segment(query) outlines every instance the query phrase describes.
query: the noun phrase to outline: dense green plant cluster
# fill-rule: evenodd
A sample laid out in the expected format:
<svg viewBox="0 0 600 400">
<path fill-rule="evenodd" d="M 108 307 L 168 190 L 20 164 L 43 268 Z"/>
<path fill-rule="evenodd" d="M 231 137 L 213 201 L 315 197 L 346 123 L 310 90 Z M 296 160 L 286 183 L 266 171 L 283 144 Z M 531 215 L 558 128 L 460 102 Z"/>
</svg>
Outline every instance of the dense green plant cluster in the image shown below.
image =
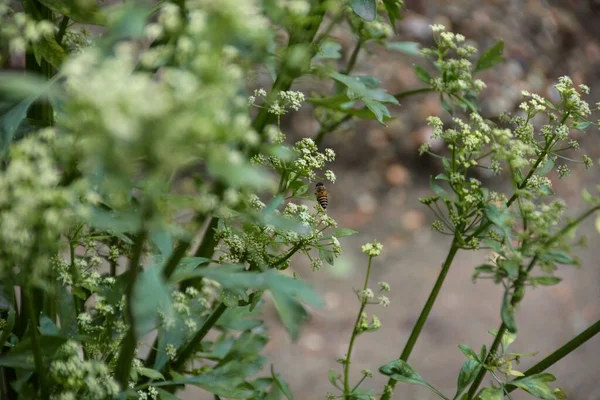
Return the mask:
<svg viewBox="0 0 600 400">
<path fill-rule="evenodd" d="M 5 399 L 177 399 L 177 392 L 187 385 L 197 386 L 221 399 L 290 400 L 295 397 L 273 367 L 265 377 L 262 351 L 270 338 L 260 317 L 264 301 L 271 301 L 292 339 L 297 340 L 309 306 L 322 306 L 320 296 L 294 274 L 284 273 L 294 255 L 304 255 L 315 272 L 341 255 L 340 239 L 357 232 L 339 226 L 314 199 L 315 182 L 336 183 L 336 174 L 327 166 L 336 159 L 335 150 L 320 147 L 323 138 L 353 118 L 373 119 L 383 124 L 392 117 L 388 106 L 403 97 L 426 92 L 439 92 L 441 105 L 452 117 L 431 116 L 432 135 L 446 144 L 446 151 L 435 155 L 426 144 L 419 152 L 442 159 L 443 172 L 431 180 L 434 195 L 420 200 L 438 216 L 433 229 L 453 237 L 447 259 L 401 356 L 378 369 L 391 380 L 379 393 L 359 387 L 374 372 L 363 370 L 360 382 L 350 383 L 351 358 L 356 339 L 382 326 L 371 306 L 389 307 L 389 284 L 379 281 L 377 291 L 370 286 L 371 266 L 384 247 L 374 240 L 361 248 L 368 258 L 364 283 L 356 291 L 359 309 L 340 372 L 330 371 L 329 379 L 338 392 L 325 395 L 331 399 L 389 399 L 397 381 L 425 385 L 443 399 L 449 398 L 421 378 L 407 362 L 458 250 L 489 248 L 495 252 L 488 262 L 475 268 L 474 279 L 490 278 L 505 288 L 500 327 L 489 350 L 459 346 L 468 359 L 460 371 L 455 399 L 500 399 L 518 387 L 541 399 L 562 398 L 563 392 L 546 385 L 555 378 L 544 370 L 599 331 L 598 323 L 530 370 L 520 373 L 515 366 L 523 355 L 506 351 L 516 337 L 515 311 L 529 286 L 558 284 L 553 272 L 561 264 L 577 264 L 571 234 L 580 222 L 600 208 L 597 197 L 584 194 L 591 207 L 576 219 L 563 222 L 566 206 L 554 197 L 548 175 L 553 168 L 561 177 L 569 174 L 565 153 L 579 148 L 568 132 L 589 128 L 592 109 L 581 96 L 590 90 L 563 76 L 555 87 L 559 103 L 524 91 L 520 112 L 491 121 L 480 115 L 477 97 L 486 85 L 475 75 L 503 60 L 501 41 L 476 58 L 477 50 L 465 37 L 433 24 L 434 47 L 420 50 L 417 43 L 391 41 L 405 5 L 400 0 L 352 0 L 341 2 L 320 0 L 238 1 L 190 0 L 158 3 L 153 7 L 132 3 L 101 7 L 95 1 L 0 0 L 0 66 L 24 54 L 27 74 L 0 72 L 0 398 Z M 426 66 L 414 67 L 422 86 L 391 96 L 375 77 L 352 75 L 359 55 L 369 45 L 422 55 Z M 280 123 L 286 114 L 297 112 L 306 101 L 312 104 L 320 128 L 316 137 L 289 143 Z M 510 177 L 514 191 L 502 194 L 488 189 L 475 177 L 481 167 Z M 305 74 L 331 82 L 331 91 L 309 95 L 291 89 L 294 81 Z M 341 46 L 331 33 L 341 26 L 357 38 L 346 63 L 341 63 Z M 270 89 L 247 87 L 247 77 L 265 67 L 274 79 Z M 497 384 L 478 390 L 487 371 Z M 590 168 L 593 161 L 585 155 L 580 161 Z"/>
</svg>

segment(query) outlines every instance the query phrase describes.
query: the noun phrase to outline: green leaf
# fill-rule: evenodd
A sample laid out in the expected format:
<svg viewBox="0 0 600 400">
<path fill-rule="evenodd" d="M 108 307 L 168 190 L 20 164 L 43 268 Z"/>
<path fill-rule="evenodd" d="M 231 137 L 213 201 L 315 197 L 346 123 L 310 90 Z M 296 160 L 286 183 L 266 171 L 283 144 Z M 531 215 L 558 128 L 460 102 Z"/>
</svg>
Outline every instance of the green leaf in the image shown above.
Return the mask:
<svg viewBox="0 0 600 400">
<path fill-rule="evenodd" d="M 154 265 L 140 274 L 133 287 L 132 300 L 132 311 L 135 322 L 135 328 L 137 337 L 141 337 L 148 333 L 156 327 L 159 309 L 166 318 L 170 318 L 173 313 L 170 294 L 163 280 L 160 265 Z"/>
<path fill-rule="evenodd" d="M 39 97 L 51 95 L 51 83 L 33 74 L 29 74 L 6 72 L 0 72 L 0 156 L 6 153 L 17 132 L 20 125 L 24 122 L 28 108 Z"/>
<path fill-rule="evenodd" d="M 243 331 L 255 328 L 263 325 L 262 321 L 254 318 L 261 316 L 262 301 L 256 308 L 251 311 L 248 306 L 244 307 L 228 308 L 218 321 L 216 325 L 222 328 L 240 331 Z"/>
<path fill-rule="evenodd" d="M 451 105 L 445 100 L 443 95 L 441 93 L 440 96 L 440 102 L 442 106 L 443 109 L 451 115 L 453 115 L 453 109 Z"/>
<path fill-rule="evenodd" d="M 468 359 L 463 365 L 460 371 L 457 382 L 457 390 L 454 399 L 456 399 L 474 380 L 480 370 L 481 366 L 478 362 L 472 359 Z"/>
<path fill-rule="evenodd" d="M 279 378 L 278 374 L 275 373 L 273 365 L 271 365 L 271 375 L 274 381 L 285 397 L 289 400 L 294 400 L 294 397 L 288 386 L 286 382 L 285 382 Z"/>
<path fill-rule="evenodd" d="M 36 57 L 36 60 L 42 58 L 55 68 L 59 69 L 63 61 L 66 57 L 66 53 L 64 49 L 59 45 L 53 37 L 44 37 L 38 41 L 32 44 L 33 51 Z"/>
<path fill-rule="evenodd" d="M 398 51 L 406 54 L 413 55 L 420 55 L 420 44 L 417 42 L 386 42 L 385 45 L 387 49 Z"/>
<path fill-rule="evenodd" d="M 59 330 L 56 324 L 47 316 L 42 314 L 40 317 L 40 322 L 39 320 L 40 325 L 39 329 L 42 334 L 43 335 L 54 336 L 58 335 L 59 331 Z"/>
<path fill-rule="evenodd" d="M 348 228 L 342 228 L 338 230 L 331 236 L 333 236 L 337 238 L 350 236 L 354 235 L 358 233 L 359 232 Z"/>
<path fill-rule="evenodd" d="M 288 331 L 293 342 L 297 341 L 300 331 L 300 327 L 301 323 L 308 319 L 308 313 L 301 303 L 280 289 L 271 289 L 272 296 L 274 305 L 278 313 L 278 315 L 282 323 Z"/>
<path fill-rule="evenodd" d="M 499 63 L 504 61 L 503 51 L 504 49 L 504 42 L 501 40 L 496 43 L 489 49 L 484 52 L 481 56 L 477 62 L 474 72 L 478 72 L 492 67 Z"/>
<path fill-rule="evenodd" d="M 476 352 L 471 348 L 467 345 L 463 344 L 459 344 L 458 346 L 459 348 L 468 359 L 476 361 L 480 361 L 478 356 Z"/>
<path fill-rule="evenodd" d="M 12 333 L 12 330 L 14 326 L 16 318 L 16 312 L 12 307 L 8 310 L 8 314 L 6 319 L 6 323 L 0 335 L 0 351 L 2 351 L 6 342 Z"/>
<path fill-rule="evenodd" d="M 333 252 L 325 248 L 319 248 L 318 250 L 319 256 L 319 258 L 327 263 L 332 266 L 334 265 L 334 260 L 335 260 Z"/>
<path fill-rule="evenodd" d="M 328 373 L 328 378 L 330 383 L 335 387 L 339 389 L 341 389 L 340 388 L 337 383 L 337 381 L 338 377 L 333 369 L 330 369 Z"/>
<path fill-rule="evenodd" d="M 104 22 L 104 17 L 101 13 L 98 4 L 93 0 L 40 0 L 40 3 L 44 5 L 50 9 L 75 21 L 83 24 L 102 25 Z"/>
<path fill-rule="evenodd" d="M 543 176 L 547 174 L 551 171 L 555 164 L 555 160 L 552 158 L 548 158 L 540 168 L 536 170 L 536 175 Z"/>
<path fill-rule="evenodd" d="M 490 264 L 483 264 L 476 267 L 475 266 L 475 270 L 484 273 L 491 273 L 495 272 L 496 268 L 496 267 Z"/>
<path fill-rule="evenodd" d="M 396 0 L 383 0 L 383 3 L 386 9 L 391 25 L 396 33 L 396 19 L 402 19 L 401 8 L 403 5 L 403 3 Z"/>
<path fill-rule="evenodd" d="M 329 40 L 322 41 L 318 50 L 316 54 L 313 58 L 313 60 L 332 59 L 340 59 L 341 55 L 340 51 L 342 47 L 339 43 Z"/>
<path fill-rule="evenodd" d="M 502 400 L 504 397 L 504 392 L 499 388 L 483 388 L 485 389 L 481 390 L 477 396 L 477 400 Z"/>
<path fill-rule="evenodd" d="M 575 126 L 573 128 L 577 130 L 583 131 L 584 130 L 593 124 L 593 123 L 588 121 L 584 121 L 584 122 L 579 123 Z"/>
<path fill-rule="evenodd" d="M 444 395 L 427 382 L 403 360 L 395 360 L 379 368 L 379 372 L 399 382 L 420 385 L 428 388 L 442 398 L 448 400 Z"/>
<path fill-rule="evenodd" d="M 508 225 L 510 221 L 510 215 L 508 211 L 505 206 L 501 207 L 494 204 L 488 204 L 484 209 L 484 213 L 487 219 L 495 225 L 501 228 L 501 229 L 505 229 Z"/>
<path fill-rule="evenodd" d="M 349 4 L 354 13 L 364 20 L 370 22 L 374 21 L 377 15 L 377 7 L 376 0 L 350 0 Z"/>
<path fill-rule="evenodd" d="M 517 333 L 517 327 L 516 322 L 514 318 L 514 307 L 510 303 L 510 297 L 508 292 L 505 292 L 502 305 L 501 314 L 502 319 L 503 323 L 507 326 L 508 332 L 513 333 Z"/>
<path fill-rule="evenodd" d="M 146 24 L 146 20 L 151 10 L 150 7 L 132 3 L 126 3 L 106 9 L 106 23 L 108 30 L 103 36 L 105 38 L 104 42 L 106 46 L 110 46 L 111 44 L 124 39 L 134 39 L 139 38 L 143 35 Z"/>
<path fill-rule="evenodd" d="M 558 284 L 562 279 L 558 277 L 550 276 L 540 276 L 538 277 L 531 277 L 530 280 L 532 284 L 537 285 L 548 286 L 552 286 Z"/>
<path fill-rule="evenodd" d="M 577 264 L 574 258 L 565 252 L 561 251 L 548 251 L 543 254 L 543 259 L 555 262 L 559 264 L 568 265 L 573 265 Z"/>
<path fill-rule="evenodd" d="M 0 366 L 18 368 L 28 370 L 35 370 L 31 341 L 28 337 L 16 345 L 7 353 L 0 356 Z M 68 340 L 66 337 L 54 336 L 46 336 L 44 335 L 39 337 L 40 347 L 43 357 L 50 357 L 54 355 L 57 349 L 61 346 Z"/>
<path fill-rule="evenodd" d="M 558 398 L 553 394 L 553 389 L 548 386 L 546 382 L 552 382 L 556 380 L 552 374 L 548 373 L 542 373 L 533 375 L 511 381 L 510 384 L 518 387 L 526 391 L 533 396 L 545 400 L 555 400 Z"/>
<path fill-rule="evenodd" d="M 158 371 L 155 370 L 150 368 L 141 367 L 136 369 L 138 374 L 149 378 L 153 380 L 165 380 L 164 376 Z"/>
<path fill-rule="evenodd" d="M 503 260 L 499 260 L 499 266 L 501 266 L 506 272 L 509 278 L 515 278 L 519 275 L 520 266 L 516 261 L 512 260 L 511 260 L 501 259 Z"/>
<path fill-rule="evenodd" d="M 424 83 L 429 84 L 430 84 L 432 79 L 430 75 L 425 68 L 419 65 L 414 65 L 413 67 L 415 71 L 417 78 Z"/>
<path fill-rule="evenodd" d="M 384 119 L 391 117 L 387 107 L 378 101 L 372 99 L 364 98 L 363 101 L 368 109 L 371 111 L 377 120 L 379 122 L 384 125 Z"/>
<path fill-rule="evenodd" d="M 369 80 L 365 81 L 365 77 L 348 76 L 334 71 L 329 74 L 330 77 L 347 87 L 346 94 L 351 101 L 362 100 L 367 108 L 382 125 L 386 118 L 392 118 L 386 107 L 383 103 L 398 104 L 397 98 L 385 92 L 385 90 L 378 88 L 368 87 L 365 82 L 372 84 Z M 351 110 L 346 111 L 350 112 Z"/>
</svg>

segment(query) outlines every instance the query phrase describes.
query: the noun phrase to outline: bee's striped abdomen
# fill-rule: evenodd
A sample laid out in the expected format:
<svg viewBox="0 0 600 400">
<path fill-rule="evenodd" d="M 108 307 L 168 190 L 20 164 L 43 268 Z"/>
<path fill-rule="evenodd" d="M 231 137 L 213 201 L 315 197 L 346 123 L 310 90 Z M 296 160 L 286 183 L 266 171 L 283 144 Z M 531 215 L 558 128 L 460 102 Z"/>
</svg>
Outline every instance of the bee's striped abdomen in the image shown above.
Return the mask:
<svg viewBox="0 0 600 400">
<path fill-rule="evenodd" d="M 327 190 L 322 182 L 320 182 L 316 184 L 316 189 L 315 193 L 317 201 L 322 208 L 326 209 L 328 205 L 328 197 Z"/>
<path fill-rule="evenodd" d="M 326 191 L 325 193 L 321 193 L 317 195 L 317 200 L 320 205 L 323 209 L 326 209 L 328 204 L 328 197 Z"/>
</svg>

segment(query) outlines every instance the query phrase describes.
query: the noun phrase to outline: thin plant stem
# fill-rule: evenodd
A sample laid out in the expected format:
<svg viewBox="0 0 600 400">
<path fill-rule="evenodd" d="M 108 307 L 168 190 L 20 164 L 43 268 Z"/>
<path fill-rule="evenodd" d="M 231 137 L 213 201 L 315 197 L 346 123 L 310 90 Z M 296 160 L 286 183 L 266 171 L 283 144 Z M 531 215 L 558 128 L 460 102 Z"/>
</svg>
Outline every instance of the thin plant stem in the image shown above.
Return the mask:
<svg viewBox="0 0 600 400">
<path fill-rule="evenodd" d="M 129 325 L 129 328 L 122 343 L 115 371 L 115 377 L 123 389 L 127 387 L 132 361 L 134 357 L 137 342 L 136 331 L 136 322 L 133 316 L 132 301 L 132 295 L 134 286 L 139 273 L 140 263 L 144 245 L 147 235 L 147 230 L 143 227 L 135 242 L 133 253 L 129 265 L 129 273 L 127 285 L 125 292 L 127 302 L 126 313 Z"/>
<path fill-rule="evenodd" d="M 485 358 L 484 364 L 489 364 L 492 360 L 492 358 L 496 353 L 508 328 L 506 324 L 503 321 Z M 535 255 L 530 262 L 525 271 L 521 270 L 514 286 L 514 291 L 516 292 L 522 289 L 525 284 L 525 280 L 530 271 L 533 269 L 538 259 L 538 255 Z M 473 398 L 485 376 L 487 372 L 487 368 L 481 368 L 478 374 L 469 389 L 467 397 L 469 400 Z M 513 296 L 511 300 L 511 306 L 516 306 L 523 298 L 519 299 Z"/>
<path fill-rule="evenodd" d="M 227 306 L 223 303 L 219 303 L 195 335 L 181 351 L 180 353 L 173 362 L 172 367 L 176 370 L 183 366 L 188 359 L 192 356 L 198 346 L 210 330 L 226 310 Z"/>
<path fill-rule="evenodd" d="M 543 372 L 569 354 L 575 350 L 580 346 L 592 338 L 600 332 L 600 320 L 595 322 L 595 323 L 561 347 L 533 366 L 524 372 L 524 376 L 531 376 Z M 510 393 L 517 388 L 509 382 L 507 391 Z"/>
<path fill-rule="evenodd" d="M 344 382 L 343 380 L 344 388 L 344 395 L 346 400 L 350 400 L 351 396 L 349 380 L 349 374 L 350 362 L 353 349 L 356 338 L 359 334 L 358 329 L 362 314 L 366 306 L 368 299 L 361 297 L 361 305 L 355 322 L 353 328 L 352 333 L 347 352 L 346 357 L 344 364 Z M 367 290 L 370 275 L 372 260 L 373 257 L 370 256 L 368 261 L 367 270 L 363 287 L 363 293 Z"/>
<path fill-rule="evenodd" d="M 43 360 L 38 330 L 39 320 L 34 301 L 34 292 L 29 288 L 25 297 L 25 307 L 29 319 L 30 327 L 29 331 L 31 338 L 33 356 L 36 372 L 40 387 L 42 398 L 48 398 L 48 394 L 47 377 Z"/>
<path fill-rule="evenodd" d="M 68 28 L 69 17 L 65 16 L 64 15 L 60 22 L 58 31 L 55 38 L 56 42 L 60 45 L 62 45 L 62 41 L 66 32 L 67 26 Z"/>
<path fill-rule="evenodd" d="M 440 291 L 452 263 L 456 254 L 459 249 L 459 245 L 457 237 L 455 236 L 452 242 L 450 249 L 441 269 L 440 273 L 420 315 L 401 354 L 400 359 L 404 361 L 407 361 L 416 343 L 428 317 Z M 381 397 L 381 400 L 389 400 L 396 383 L 394 379 L 390 378 L 386 386 L 388 386 Z"/>
</svg>

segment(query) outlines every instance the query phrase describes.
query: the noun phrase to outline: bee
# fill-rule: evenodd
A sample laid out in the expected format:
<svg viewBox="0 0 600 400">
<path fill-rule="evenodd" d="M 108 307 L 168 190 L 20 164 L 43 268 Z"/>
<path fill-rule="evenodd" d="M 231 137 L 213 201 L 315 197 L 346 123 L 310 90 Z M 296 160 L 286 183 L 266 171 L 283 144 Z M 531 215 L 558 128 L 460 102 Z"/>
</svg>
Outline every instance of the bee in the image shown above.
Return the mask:
<svg viewBox="0 0 600 400">
<path fill-rule="evenodd" d="M 315 193 L 317 201 L 324 210 L 327 208 L 328 204 L 328 195 L 327 190 L 323 183 L 319 181 L 316 185 L 316 188 Z"/>
</svg>

